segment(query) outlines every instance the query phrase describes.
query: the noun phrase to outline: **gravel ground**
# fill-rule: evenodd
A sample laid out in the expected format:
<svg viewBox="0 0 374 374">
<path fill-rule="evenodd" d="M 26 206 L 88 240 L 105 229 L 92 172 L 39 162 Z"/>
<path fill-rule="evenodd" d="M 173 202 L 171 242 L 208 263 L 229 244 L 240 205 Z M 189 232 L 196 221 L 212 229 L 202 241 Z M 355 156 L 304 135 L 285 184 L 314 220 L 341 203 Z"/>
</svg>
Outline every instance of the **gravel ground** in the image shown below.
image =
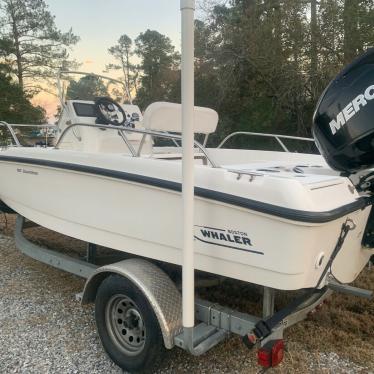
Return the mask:
<svg viewBox="0 0 374 374">
<path fill-rule="evenodd" d="M 11 237 L 0 235 L 0 373 L 123 373 L 106 356 L 100 344 L 95 328 L 93 306 L 82 306 L 75 300 L 75 295 L 81 291 L 84 284 L 84 280 L 39 263 L 19 253 L 15 248 L 14 242 Z M 248 351 L 238 338 L 231 338 L 202 357 L 193 357 L 178 349 L 168 352 L 167 359 L 160 373 L 258 373 L 255 352 Z M 362 366 L 332 352 L 318 352 L 309 350 L 299 342 L 290 341 L 285 360 L 274 372 L 281 373 L 305 373 L 309 372 L 334 373 L 370 373 L 374 362 Z"/>
</svg>

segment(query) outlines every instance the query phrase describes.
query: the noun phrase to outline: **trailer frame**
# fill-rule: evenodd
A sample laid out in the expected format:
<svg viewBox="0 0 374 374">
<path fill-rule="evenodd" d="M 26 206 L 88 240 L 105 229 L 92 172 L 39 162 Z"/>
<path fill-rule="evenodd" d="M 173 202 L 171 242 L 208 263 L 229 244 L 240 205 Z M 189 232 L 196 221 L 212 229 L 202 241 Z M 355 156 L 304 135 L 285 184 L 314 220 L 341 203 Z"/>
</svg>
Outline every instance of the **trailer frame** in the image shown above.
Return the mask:
<svg viewBox="0 0 374 374">
<path fill-rule="evenodd" d="M 158 319 L 163 336 L 165 347 L 170 349 L 176 346 L 188 351 L 194 355 L 200 355 L 206 352 L 233 333 L 242 337 L 247 346 L 251 347 L 257 345 L 261 348 L 278 341 L 282 340 L 285 329 L 303 320 L 318 307 L 335 291 L 368 298 L 372 298 L 372 292 L 347 285 L 337 284 L 335 280 L 330 280 L 326 286 L 312 293 L 295 309 L 291 309 L 285 318 L 263 339 L 256 342 L 251 337 L 256 326 L 260 321 L 275 315 L 274 310 L 275 290 L 263 286 L 262 317 L 239 312 L 206 300 L 195 298 L 195 324 L 193 328 L 192 348 L 186 341 L 182 323 L 182 299 L 179 287 L 162 269 L 147 259 L 132 258 L 110 263 L 104 266 L 100 266 L 96 263 L 99 258 L 96 245 L 92 243 L 87 243 L 87 254 L 84 260 L 35 244 L 25 237 L 24 233 L 27 229 L 39 226 L 18 214 L 14 233 L 16 246 L 22 253 L 38 261 L 78 276 L 87 279 L 84 289 L 77 297 L 83 304 L 94 302 L 98 288 L 105 278 L 112 274 L 116 274 L 136 284 L 150 302 Z M 199 287 L 199 282 L 197 278 L 195 287 Z M 203 281 L 202 286 L 207 286 Z"/>
</svg>

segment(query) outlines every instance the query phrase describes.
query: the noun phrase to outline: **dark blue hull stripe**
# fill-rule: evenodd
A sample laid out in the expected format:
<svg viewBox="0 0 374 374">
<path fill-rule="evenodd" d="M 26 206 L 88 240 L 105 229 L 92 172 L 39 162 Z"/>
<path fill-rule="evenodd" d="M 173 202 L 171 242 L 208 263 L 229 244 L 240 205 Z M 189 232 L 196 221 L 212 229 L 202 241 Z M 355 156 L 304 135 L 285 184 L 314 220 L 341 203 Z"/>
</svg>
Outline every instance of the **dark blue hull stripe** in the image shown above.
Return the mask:
<svg viewBox="0 0 374 374">
<path fill-rule="evenodd" d="M 309 223 L 324 223 L 333 221 L 353 212 L 364 208 L 370 204 L 368 199 L 364 198 L 360 198 L 353 202 L 329 211 L 319 212 L 302 211 L 279 206 L 238 196 L 225 193 L 200 187 L 195 187 L 195 195 L 199 197 L 243 208 L 281 218 L 294 221 Z M 156 187 L 174 191 L 181 192 L 181 183 L 173 181 L 162 179 L 136 174 L 115 170 L 110 170 L 103 168 L 49 160 L 26 158 L 0 155 L 0 161 L 48 167 L 85 173 L 94 175 L 98 175 L 112 178 Z"/>
</svg>

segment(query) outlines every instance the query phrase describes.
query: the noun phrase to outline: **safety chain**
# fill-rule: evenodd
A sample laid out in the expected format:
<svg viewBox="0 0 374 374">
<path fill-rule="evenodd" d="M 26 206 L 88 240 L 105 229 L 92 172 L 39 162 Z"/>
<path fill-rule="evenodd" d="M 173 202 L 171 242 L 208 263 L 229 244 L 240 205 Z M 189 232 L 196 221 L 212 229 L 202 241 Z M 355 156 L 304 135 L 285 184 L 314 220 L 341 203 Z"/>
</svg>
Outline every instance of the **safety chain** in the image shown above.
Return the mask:
<svg viewBox="0 0 374 374">
<path fill-rule="evenodd" d="M 326 274 L 330 269 L 331 272 L 331 267 L 333 262 L 340 251 L 342 247 L 349 232 L 350 231 L 356 229 L 356 225 L 350 218 L 346 218 L 348 219 L 343 223 L 339 237 L 336 245 L 323 272 L 322 273 L 320 278 L 315 288 L 316 290 L 320 286 Z"/>
</svg>

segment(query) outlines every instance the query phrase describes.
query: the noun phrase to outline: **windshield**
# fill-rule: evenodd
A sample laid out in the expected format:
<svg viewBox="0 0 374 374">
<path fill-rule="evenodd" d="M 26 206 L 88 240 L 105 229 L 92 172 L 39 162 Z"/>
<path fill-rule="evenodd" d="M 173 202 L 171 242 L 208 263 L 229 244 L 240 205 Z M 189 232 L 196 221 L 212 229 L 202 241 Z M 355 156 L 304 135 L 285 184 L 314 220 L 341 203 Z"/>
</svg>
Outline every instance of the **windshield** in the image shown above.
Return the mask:
<svg viewBox="0 0 374 374">
<path fill-rule="evenodd" d="M 120 103 L 124 103 L 126 102 L 131 103 L 131 98 L 124 83 L 118 80 L 112 78 L 94 74 L 93 73 L 75 72 L 61 72 L 59 78 L 58 82 L 60 93 L 60 98 L 62 101 L 71 100 L 94 100 L 98 97 L 108 97 Z"/>
</svg>

